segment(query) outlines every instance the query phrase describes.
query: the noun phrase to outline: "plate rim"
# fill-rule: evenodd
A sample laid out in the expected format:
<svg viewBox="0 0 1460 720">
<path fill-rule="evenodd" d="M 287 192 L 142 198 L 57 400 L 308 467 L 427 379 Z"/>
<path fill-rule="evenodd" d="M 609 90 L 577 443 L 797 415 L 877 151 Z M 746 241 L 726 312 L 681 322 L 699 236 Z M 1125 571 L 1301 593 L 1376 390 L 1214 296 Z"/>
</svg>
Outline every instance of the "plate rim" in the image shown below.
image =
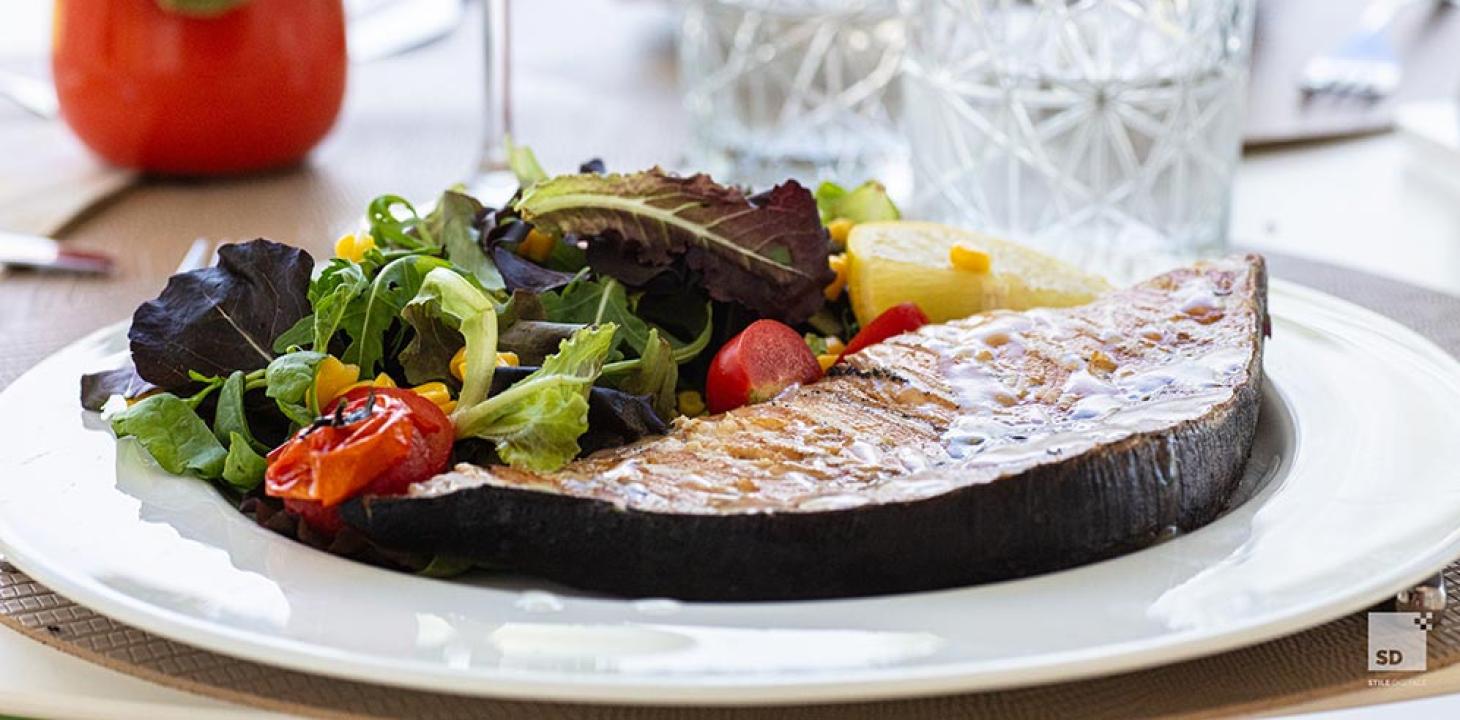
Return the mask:
<svg viewBox="0 0 1460 720">
<path fill-rule="evenodd" d="M 28 555 L 26 543 L 7 540 L 8 522 L 0 515 L 0 546 L 9 562 L 60 595 L 94 611 L 164 638 L 230 657 L 304 673 L 369 684 L 484 698 L 654 706 L 758 706 L 869 701 L 999 690 L 1079 680 L 1174 663 L 1236 649 L 1297 632 L 1361 610 L 1420 581 L 1460 556 L 1460 528 L 1379 579 L 1334 600 L 1305 603 L 1272 616 L 1224 624 L 1208 630 L 1178 630 L 1148 638 L 1014 658 L 955 661 L 933 665 L 846 669 L 828 675 L 773 681 L 757 675 L 753 682 L 736 675 L 579 675 L 573 677 L 507 667 L 474 670 L 435 666 L 428 670 L 396 665 L 368 656 L 290 638 L 277 638 L 181 614 L 114 591 L 96 590 Z M 1273 279 L 1268 292 L 1293 296 L 1324 309 L 1361 319 L 1371 329 L 1384 331 L 1391 341 L 1449 371 L 1460 386 L 1460 361 L 1423 335 L 1383 314 L 1294 282 Z M 103 341 L 126 326 L 125 320 L 100 328 L 42 360 L 38 366 L 62 352 Z M 33 366 L 11 384 L 19 384 L 37 369 Z"/>
</svg>

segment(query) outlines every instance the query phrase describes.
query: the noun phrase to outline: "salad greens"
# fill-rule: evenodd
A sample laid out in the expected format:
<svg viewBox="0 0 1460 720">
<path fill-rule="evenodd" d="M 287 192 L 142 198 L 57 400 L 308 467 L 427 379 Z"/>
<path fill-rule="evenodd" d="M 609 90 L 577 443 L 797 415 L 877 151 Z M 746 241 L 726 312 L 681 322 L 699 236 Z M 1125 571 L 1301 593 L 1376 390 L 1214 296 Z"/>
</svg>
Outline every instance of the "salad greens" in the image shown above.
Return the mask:
<svg viewBox="0 0 1460 720">
<path fill-rule="evenodd" d="M 714 300 L 739 303 L 762 315 L 793 324 L 803 321 L 824 303 L 823 289 L 833 278 L 827 263 L 828 240 L 811 193 L 792 180 L 773 188 L 755 205 L 738 189 L 714 183 L 706 174 L 678 178 L 657 169 L 628 175 L 581 174 L 554 177 L 527 188 L 513 206 L 522 219 L 553 235 L 575 234 L 581 236 L 616 235 L 622 255 L 647 268 L 665 268 L 681 256 Z"/>
<path fill-rule="evenodd" d="M 399 195 L 381 195 L 367 207 L 368 236 L 347 236 L 334 257 L 318 266 L 305 251 L 261 239 L 220 248 L 218 266 L 175 275 L 158 297 L 137 308 L 129 334 L 133 364 L 82 378 L 83 401 L 92 409 L 107 402 L 112 428 L 119 437 L 134 437 L 164 469 L 205 479 L 258 500 L 272 451 L 295 431 L 327 422 L 331 401 L 350 387 L 402 385 L 441 407 L 453 426 L 456 454 L 534 471 L 553 471 L 581 454 L 663 432 L 680 411 L 680 395 L 701 392 L 712 350 L 758 317 L 772 317 L 807 328 L 845 327 L 845 303 L 827 303 L 829 238 L 822 220 L 896 218 L 896 209 L 876 182 L 848 190 L 826 182 L 814 194 L 792 181 L 755 196 L 703 176 L 677 177 L 657 169 L 631 174 L 605 174 L 601 160 L 584 163 L 577 174 L 549 176 L 528 147 L 508 144 L 507 158 L 522 187 L 508 207 L 488 208 L 459 188 L 448 189 L 425 214 Z"/>
<path fill-rule="evenodd" d="M 877 181 L 869 180 L 849 191 L 840 185 L 830 181 L 822 182 L 815 192 L 815 198 L 822 221 L 827 222 L 842 219 L 857 223 L 900 219 L 900 212 L 887 194 L 884 186 Z"/>
</svg>

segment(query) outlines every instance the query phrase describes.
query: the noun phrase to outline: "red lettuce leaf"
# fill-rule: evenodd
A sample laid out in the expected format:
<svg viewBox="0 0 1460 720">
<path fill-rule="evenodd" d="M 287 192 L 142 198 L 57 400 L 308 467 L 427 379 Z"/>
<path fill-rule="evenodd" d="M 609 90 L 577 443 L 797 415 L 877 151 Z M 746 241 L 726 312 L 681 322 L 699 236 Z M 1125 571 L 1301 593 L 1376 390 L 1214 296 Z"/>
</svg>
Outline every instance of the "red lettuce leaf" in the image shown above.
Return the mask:
<svg viewBox="0 0 1460 720">
<path fill-rule="evenodd" d="M 740 190 L 715 183 L 709 176 L 675 177 L 657 169 L 629 175 L 584 174 L 559 176 L 536 184 L 525 191 L 514 207 L 524 220 L 554 235 L 574 234 L 594 242 L 615 242 L 623 256 L 648 269 L 668 268 L 680 257 L 699 275 L 713 299 L 743 304 L 761 315 L 794 324 L 806 319 L 824 303 L 822 289 L 833 279 L 827 263 L 829 243 L 812 193 L 791 180 L 762 195 L 763 202 L 753 204 Z"/>
<path fill-rule="evenodd" d="M 189 370 L 208 376 L 226 376 L 236 370 L 249 371 L 264 368 L 273 358 L 273 341 L 311 311 L 307 296 L 314 261 L 304 250 L 258 238 L 247 243 L 226 245 L 218 250 L 218 265 L 171 276 L 160 296 L 137 307 L 128 334 L 135 371 L 144 380 L 162 388 L 177 388 L 190 383 Z"/>
</svg>

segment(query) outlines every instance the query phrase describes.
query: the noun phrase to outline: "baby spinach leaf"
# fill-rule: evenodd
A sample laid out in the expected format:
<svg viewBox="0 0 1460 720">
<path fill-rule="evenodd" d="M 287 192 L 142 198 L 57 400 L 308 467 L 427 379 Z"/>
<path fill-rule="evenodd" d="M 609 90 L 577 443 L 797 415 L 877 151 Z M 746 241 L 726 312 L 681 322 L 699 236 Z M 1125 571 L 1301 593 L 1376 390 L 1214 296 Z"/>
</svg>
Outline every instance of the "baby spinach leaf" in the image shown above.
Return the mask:
<svg viewBox="0 0 1460 720">
<path fill-rule="evenodd" d="M 772 189 L 760 204 L 752 204 L 740 190 L 717 184 L 704 174 L 687 178 L 672 176 L 657 169 L 628 175 L 579 174 L 554 177 L 527 188 L 513 206 L 523 219 L 539 229 L 558 236 L 575 234 L 591 242 L 611 232 L 623 238 L 625 249 L 636 262 L 649 267 L 667 267 L 678 257 L 684 258 L 690 270 L 699 273 L 713 299 L 738 302 L 764 315 L 795 325 L 813 313 L 825 301 L 821 291 L 834 277 L 828 265 L 829 241 L 812 194 L 793 180 Z"/>
<path fill-rule="evenodd" d="M 118 437 L 135 437 L 157 463 L 165 470 L 173 474 L 190 474 L 209 480 L 221 477 L 227 453 L 219 441 L 189 403 L 170 393 L 160 393 L 141 400 L 112 418 L 111 426 Z"/>
<path fill-rule="evenodd" d="M 266 395 L 274 399 L 280 411 L 295 424 L 301 426 L 310 424 L 318 414 L 311 397 L 315 378 L 319 364 L 325 357 L 324 353 L 312 351 L 299 351 L 276 358 L 265 371 Z"/>
<path fill-rule="evenodd" d="M 265 367 L 273 358 L 275 340 L 309 312 L 307 296 L 314 261 L 301 249 L 261 239 L 220 247 L 218 265 L 172 276 L 160 295 L 136 308 L 129 333 L 133 361 L 140 377 L 162 388 L 176 388 L 187 384 L 189 369 L 208 375 L 226 375 L 236 370 L 249 371 Z"/>
<path fill-rule="evenodd" d="M 255 439 L 249 428 L 244 403 L 245 380 L 243 371 L 235 371 L 224 382 L 221 387 L 214 418 L 214 436 L 225 446 L 231 449 L 230 438 L 242 437 L 251 448 L 259 452 L 267 452 L 268 448 Z"/>
<path fill-rule="evenodd" d="M 241 491 L 246 492 L 255 488 L 263 481 L 267 466 L 266 458 L 252 449 L 249 439 L 238 433 L 229 435 L 228 448 L 222 471 L 222 479 Z"/>
</svg>

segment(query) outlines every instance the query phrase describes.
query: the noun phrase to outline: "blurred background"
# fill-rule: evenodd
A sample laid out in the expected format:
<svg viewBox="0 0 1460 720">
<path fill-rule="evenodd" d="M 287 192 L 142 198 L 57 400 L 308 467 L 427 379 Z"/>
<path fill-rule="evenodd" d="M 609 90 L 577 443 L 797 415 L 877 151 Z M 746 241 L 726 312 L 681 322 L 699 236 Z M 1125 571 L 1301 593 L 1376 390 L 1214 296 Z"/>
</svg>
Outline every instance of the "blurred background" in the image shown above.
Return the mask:
<svg viewBox="0 0 1460 720">
<path fill-rule="evenodd" d="M 1460 289 L 1460 120 L 1460 8 L 1442 0 L 1098 0 L 1066 3 L 1007 0 L 574 0 L 347 0 L 16 0 L 0 28 L 0 231 L 63 238 L 68 248 L 126 254 L 134 236 L 154 238 L 145 251 L 173 260 L 191 238 L 263 235 L 317 249 L 356 224 L 369 198 L 384 192 L 424 199 L 459 181 L 489 193 L 504 133 L 533 148 L 549 172 L 570 172 L 588 158 L 601 157 L 610 171 L 661 166 L 761 188 L 791 176 L 805 183 L 881 181 L 909 217 L 944 220 L 1019 240 L 1124 279 L 1235 243 L 1350 263 L 1432 287 Z"/>
</svg>

